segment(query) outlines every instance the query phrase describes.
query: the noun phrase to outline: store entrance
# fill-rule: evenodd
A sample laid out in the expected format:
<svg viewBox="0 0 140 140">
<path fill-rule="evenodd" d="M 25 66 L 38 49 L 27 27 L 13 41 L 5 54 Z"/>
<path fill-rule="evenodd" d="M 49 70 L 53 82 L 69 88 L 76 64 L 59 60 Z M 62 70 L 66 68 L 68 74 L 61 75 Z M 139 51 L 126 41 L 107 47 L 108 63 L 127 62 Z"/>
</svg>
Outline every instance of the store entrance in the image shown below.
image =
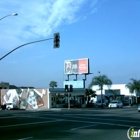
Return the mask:
<svg viewBox="0 0 140 140">
<path fill-rule="evenodd" d="M 51 107 L 54 108 L 67 108 L 67 105 L 69 101 L 76 101 L 81 104 L 84 105 L 85 103 L 85 96 L 83 95 L 77 95 L 70 93 L 52 93 L 51 98 Z"/>
</svg>

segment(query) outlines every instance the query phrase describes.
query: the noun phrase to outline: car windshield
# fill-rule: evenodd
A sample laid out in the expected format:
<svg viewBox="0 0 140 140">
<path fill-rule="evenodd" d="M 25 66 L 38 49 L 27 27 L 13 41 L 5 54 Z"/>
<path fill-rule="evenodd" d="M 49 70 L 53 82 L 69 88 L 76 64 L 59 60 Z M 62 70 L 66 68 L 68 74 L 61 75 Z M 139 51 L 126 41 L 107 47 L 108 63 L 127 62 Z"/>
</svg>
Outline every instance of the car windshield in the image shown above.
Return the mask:
<svg viewBox="0 0 140 140">
<path fill-rule="evenodd" d="M 5 105 L 12 105 L 12 103 L 8 103 Z"/>
</svg>

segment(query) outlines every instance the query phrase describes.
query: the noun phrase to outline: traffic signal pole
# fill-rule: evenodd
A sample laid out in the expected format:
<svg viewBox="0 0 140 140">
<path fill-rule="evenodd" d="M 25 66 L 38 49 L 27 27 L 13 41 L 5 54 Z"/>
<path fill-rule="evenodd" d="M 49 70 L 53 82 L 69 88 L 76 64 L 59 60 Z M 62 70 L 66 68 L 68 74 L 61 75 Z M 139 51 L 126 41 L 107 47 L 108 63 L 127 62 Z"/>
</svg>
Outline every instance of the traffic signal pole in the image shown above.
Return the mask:
<svg viewBox="0 0 140 140">
<path fill-rule="evenodd" d="M 68 92 L 68 109 L 70 109 L 70 94 Z"/>
<path fill-rule="evenodd" d="M 24 44 L 17 47 L 6 54 L 2 57 L 0 59 L 1 60 L 16 50 L 24 46 L 35 43 L 44 41 L 53 39 L 55 38 L 47 38 L 49 39 L 45 39 L 31 42 L 27 43 Z"/>
<path fill-rule="evenodd" d="M 70 93 L 68 92 L 73 92 L 73 84 L 72 86 L 71 84 L 69 89 L 69 85 L 65 85 L 65 93 L 68 93 L 68 109 L 70 109 Z"/>
<path fill-rule="evenodd" d="M 54 39 L 54 48 L 59 48 L 60 46 L 60 34 L 59 33 L 55 33 L 54 36 L 54 38 L 49 38 L 35 41 L 26 43 L 19 46 L 9 52 L 2 57 L 0 59 L 1 60 L 16 50 L 24 46 L 31 44 L 40 42 L 48 40 Z"/>
</svg>

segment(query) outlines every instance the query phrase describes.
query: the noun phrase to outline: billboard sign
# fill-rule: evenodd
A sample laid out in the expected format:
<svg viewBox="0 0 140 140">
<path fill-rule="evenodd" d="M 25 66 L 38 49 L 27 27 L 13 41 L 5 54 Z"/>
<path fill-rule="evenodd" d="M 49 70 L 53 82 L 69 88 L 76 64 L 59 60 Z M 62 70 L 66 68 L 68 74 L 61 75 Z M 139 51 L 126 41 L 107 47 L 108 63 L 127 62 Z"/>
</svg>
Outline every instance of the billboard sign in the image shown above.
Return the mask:
<svg viewBox="0 0 140 140">
<path fill-rule="evenodd" d="M 73 85 L 73 88 L 84 88 L 84 85 L 83 81 L 64 81 L 63 84 L 63 88 L 65 88 L 65 85 Z"/>
<path fill-rule="evenodd" d="M 89 73 L 89 59 L 87 58 L 83 58 L 83 59 L 69 60 L 65 60 L 64 65 L 64 74 L 68 75 L 73 74 L 84 74 Z"/>
</svg>

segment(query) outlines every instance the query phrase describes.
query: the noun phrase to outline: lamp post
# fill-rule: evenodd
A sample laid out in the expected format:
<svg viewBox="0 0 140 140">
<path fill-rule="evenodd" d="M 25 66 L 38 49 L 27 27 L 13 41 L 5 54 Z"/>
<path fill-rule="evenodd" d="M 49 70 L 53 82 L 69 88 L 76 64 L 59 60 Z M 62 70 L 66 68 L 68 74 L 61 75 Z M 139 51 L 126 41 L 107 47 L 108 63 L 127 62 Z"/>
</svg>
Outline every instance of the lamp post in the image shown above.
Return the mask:
<svg viewBox="0 0 140 140">
<path fill-rule="evenodd" d="M 1 20 L 9 16 L 17 16 L 19 14 L 15 13 L 13 13 L 8 15 L 7 15 L 1 18 L 0 19 Z"/>
</svg>

